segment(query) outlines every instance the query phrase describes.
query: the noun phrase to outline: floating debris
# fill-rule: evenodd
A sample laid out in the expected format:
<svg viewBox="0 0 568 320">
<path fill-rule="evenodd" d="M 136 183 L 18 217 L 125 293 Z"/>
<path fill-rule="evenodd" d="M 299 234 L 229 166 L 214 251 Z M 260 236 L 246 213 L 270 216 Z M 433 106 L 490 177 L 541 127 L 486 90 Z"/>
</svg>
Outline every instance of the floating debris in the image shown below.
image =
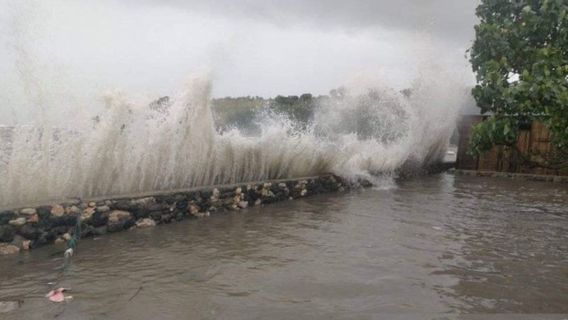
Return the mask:
<svg viewBox="0 0 568 320">
<path fill-rule="evenodd" d="M 71 296 L 66 296 L 62 293 L 69 290 L 65 288 L 59 288 L 49 292 L 46 296 L 50 301 L 60 303 L 60 302 L 69 301 L 73 299 L 73 297 Z"/>
</svg>

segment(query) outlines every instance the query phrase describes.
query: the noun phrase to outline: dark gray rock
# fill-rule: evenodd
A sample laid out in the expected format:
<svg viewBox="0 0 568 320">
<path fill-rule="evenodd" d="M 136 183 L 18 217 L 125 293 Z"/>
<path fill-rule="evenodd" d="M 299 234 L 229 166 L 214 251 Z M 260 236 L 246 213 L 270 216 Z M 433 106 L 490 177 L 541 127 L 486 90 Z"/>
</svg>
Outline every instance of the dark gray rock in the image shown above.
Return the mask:
<svg viewBox="0 0 568 320">
<path fill-rule="evenodd" d="M 10 242 L 14 239 L 15 233 L 15 229 L 13 226 L 9 225 L 0 225 L 0 242 Z"/>
<path fill-rule="evenodd" d="M 27 239 L 32 240 L 37 240 L 42 233 L 40 229 L 28 223 L 28 224 L 23 225 L 18 231 L 18 233 Z"/>
<path fill-rule="evenodd" d="M 94 227 L 91 225 L 86 225 L 81 228 L 81 233 L 80 237 L 83 238 L 90 237 L 94 235 L 93 233 Z"/>
<path fill-rule="evenodd" d="M 27 239 L 20 235 L 16 234 L 11 242 L 11 244 L 16 246 L 20 248 L 22 247 L 24 241 L 28 240 Z"/>
<path fill-rule="evenodd" d="M 45 231 L 49 233 L 53 234 L 54 237 L 70 232 L 68 231 L 73 227 L 65 226 L 57 226 L 59 227 L 54 227 Z"/>
<path fill-rule="evenodd" d="M 36 208 L 38 216 L 39 216 L 40 220 L 48 219 L 49 218 L 51 214 L 52 206 L 42 206 Z"/>
<path fill-rule="evenodd" d="M 98 236 L 106 234 L 107 232 L 108 231 L 106 226 L 100 226 L 93 229 L 93 234 L 94 236 Z"/>
<path fill-rule="evenodd" d="M 234 190 L 227 190 L 229 191 L 221 192 L 220 195 L 220 199 L 222 199 L 233 198 L 236 194 Z"/>
<path fill-rule="evenodd" d="M 253 203 L 258 199 L 259 199 L 261 195 L 257 192 L 256 188 L 252 188 L 247 191 L 246 192 L 246 197 L 248 200 L 248 201 Z"/>
<path fill-rule="evenodd" d="M 150 211 L 144 208 L 140 209 L 132 210 L 132 212 L 136 220 L 137 220 L 149 217 L 150 215 Z"/>
<path fill-rule="evenodd" d="M 118 200 L 117 202 L 113 204 L 113 208 L 119 210 L 130 211 L 132 207 L 131 200 Z"/>
<path fill-rule="evenodd" d="M 150 213 L 150 217 L 155 221 L 160 224 L 162 215 L 168 214 L 171 211 L 167 210 L 165 211 L 154 211 Z"/>
<path fill-rule="evenodd" d="M 107 231 L 113 233 L 111 232 L 115 232 L 123 230 L 127 228 L 126 226 L 126 222 L 125 221 L 121 221 L 121 222 L 112 223 L 107 225 Z"/>
<path fill-rule="evenodd" d="M 161 215 L 160 220 L 158 220 L 162 223 L 170 223 L 173 219 L 176 214 L 175 212 L 171 212 L 173 213 L 169 213 Z"/>
<path fill-rule="evenodd" d="M 174 198 L 176 202 L 183 201 L 188 199 L 187 195 L 183 194 L 176 194 L 174 197 Z"/>
<path fill-rule="evenodd" d="M 161 195 L 153 197 L 155 198 L 157 203 L 161 203 L 170 205 L 175 203 L 176 201 L 176 200 L 175 196 L 171 195 Z"/>
<path fill-rule="evenodd" d="M 157 212 L 167 211 L 170 209 L 170 205 L 166 203 L 155 203 L 153 204 L 152 204 L 147 208 L 149 212 L 154 212 L 159 211 Z"/>
<path fill-rule="evenodd" d="M 65 216 L 57 217 L 51 216 L 48 221 L 49 226 L 53 227 L 66 226 L 73 226 L 75 225 L 77 221 L 77 217 L 73 215 L 63 215 Z"/>
<path fill-rule="evenodd" d="M 124 221 L 123 229 L 124 227 L 124 229 L 128 229 L 134 226 L 135 226 L 135 221 L 134 219 L 131 219 Z"/>
<path fill-rule="evenodd" d="M 202 191 L 201 193 L 201 197 L 205 199 L 210 199 L 213 194 L 211 191 Z"/>
<path fill-rule="evenodd" d="M 190 203 L 186 200 L 182 200 L 175 203 L 175 208 L 178 210 L 182 210 L 182 211 L 187 209 L 189 204 Z"/>
<path fill-rule="evenodd" d="M 106 211 L 104 212 L 100 212 L 96 211 L 92 216 L 90 220 L 90 223 L 94 228 L 104 226 L 107 224 L 108 220 L 108 214 L 110 214 Z"/>
<path fill-rule="evenodd" d="M 4 212 L 0 212 L 0 225 L 5 225 L 9 223 L 9 221 L 15 219 L 16 217 L 17 216 L 15 212 L 11 211 L 2 211 Z"/>
<path fill-rule="evenodd" d="M 36 239 L 32 241 L 31 246 L 32 249 L 37 247 L 51 243 L 53 243 L 56 238 L 55 234 L 52 232 L 42 232 Z"/>
</svg>

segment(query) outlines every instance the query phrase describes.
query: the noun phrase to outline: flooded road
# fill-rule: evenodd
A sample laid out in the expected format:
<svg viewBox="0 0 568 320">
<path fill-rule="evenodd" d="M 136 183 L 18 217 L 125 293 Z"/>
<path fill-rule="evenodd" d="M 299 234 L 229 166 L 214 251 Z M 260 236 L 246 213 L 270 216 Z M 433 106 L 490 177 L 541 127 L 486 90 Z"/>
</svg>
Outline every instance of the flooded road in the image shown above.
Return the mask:
<svg viewBox="0 0 568 320">
<path fill-rule="evenodd" d="M 233 212 L 216 214 L 207 219 L 193 220 L 82 240 L 70 266 L 64 271 L 57 271 L 63 262 L 61 254 L 50 256 L 61 248 L 49 246 L 15 257 L 0 257 L 0 300 L 23 300 L 17 312 L 0 313 L 0 319 L 354 319 L 452 319 L 459 314 L 533 314 L 528 319 L 565 319 L 560 314 L 568 314 L 568 185 L 458 176 L 443 174 L 398 182 L 387 188 L 319 196 Z M 61 304 L 51 303 L 43 296 L 51 289 L 50 282 L 72 289 L 73 301 Z M 514 316 L 505 319 L 526 319 Z"/>
</svg>

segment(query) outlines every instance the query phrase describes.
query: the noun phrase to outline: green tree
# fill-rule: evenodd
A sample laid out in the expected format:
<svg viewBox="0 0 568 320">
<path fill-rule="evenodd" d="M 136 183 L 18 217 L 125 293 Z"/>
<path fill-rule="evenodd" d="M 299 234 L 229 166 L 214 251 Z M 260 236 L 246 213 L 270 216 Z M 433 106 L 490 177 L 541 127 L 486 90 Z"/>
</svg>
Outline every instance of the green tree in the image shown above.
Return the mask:
<svg viewBox="0 0 568 320">
<path fill-rule="evenodd" d="M 554 150 L 551 154 L 541 157 L 541 161 L 536 162 L 528 157 L 523 159 L 537 166 L 559 169 L 568 166 L 568 0 L 483 0 L 475 12 L 481 22 L 475 26 L 476 37 L 470 52 L 470 60 L 478 82 L 473 90 L 473 94 L 483 114 L 490 113 L 490 118 L 475 127 L 471 139 L 471 151 L 475 154 L 480 154 L 489 150 L 494 146 L 501 145 L 515 149 L 519 127 L 535 121 L 542 121 L 550 129 Z"/>
<path fill-rule="evenodd" d="M 305 128 L 311 120 L 317 103 L 312 94 L 306 93 L 299 96 L 278 96 L 273 99 L 270 105 L 271 109 L 278 113 L 286 116 L 301 128 Z"/>
</svg>

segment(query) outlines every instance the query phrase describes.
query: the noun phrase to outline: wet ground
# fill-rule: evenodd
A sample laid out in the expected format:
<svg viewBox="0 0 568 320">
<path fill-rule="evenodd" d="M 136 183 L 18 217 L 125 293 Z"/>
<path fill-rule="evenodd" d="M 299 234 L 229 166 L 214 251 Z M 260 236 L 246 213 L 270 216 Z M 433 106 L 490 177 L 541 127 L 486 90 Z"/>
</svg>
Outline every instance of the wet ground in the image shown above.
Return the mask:
<svg viewBox="0 0 568 320">
<path fill-rule="evenodd" d="M 16 311 L 0 314 L 1 319 L 364 319 L 568 319 L 568 185 L 471 177 L 459 177 L 443 174 L 398 182 L 384 188 L 321 196 L 212 216 L 208 219 L 194 220 L 82 240 L 70 266 L 64 270 L 58 270 L 63 262 L 59 247 L 49 246 L 15 257 L 0 257 L 0 300 L 22 301 Z M 44 296 L 53 286 L 71 287 L 72 302 L 58 304 L 48 301 Z"/>
</svg>

